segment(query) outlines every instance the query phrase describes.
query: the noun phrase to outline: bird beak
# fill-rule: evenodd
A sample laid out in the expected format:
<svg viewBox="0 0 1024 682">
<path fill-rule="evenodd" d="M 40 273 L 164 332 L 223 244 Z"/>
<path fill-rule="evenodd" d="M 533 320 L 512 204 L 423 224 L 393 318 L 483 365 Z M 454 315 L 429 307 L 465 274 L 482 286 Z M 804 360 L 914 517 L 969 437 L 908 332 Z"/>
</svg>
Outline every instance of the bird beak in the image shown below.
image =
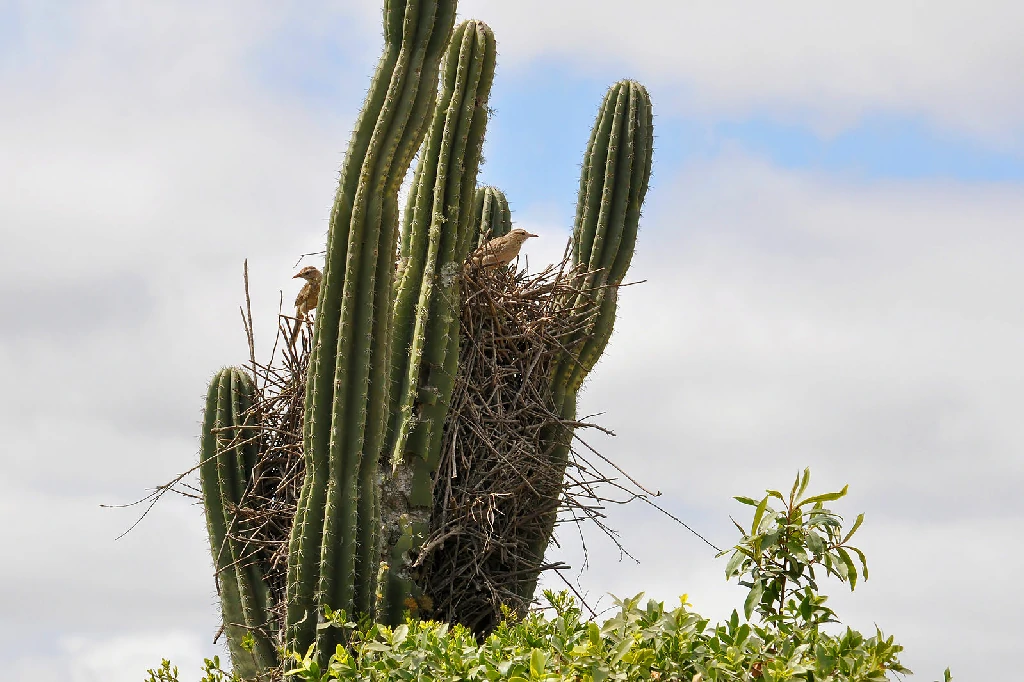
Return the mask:
<svg viewBox="0 0 1024 682">
<path fill-rule="evenodd" d="M 530 233 L 527 233 L 527 237 L 539 237 L 539 235 Z"/>
<path fill-rule="evenodd" d="M 293 279 L 297 278 L 301 278 L 303 275 L 300 273 L 293 276 Z"/>
</svg>

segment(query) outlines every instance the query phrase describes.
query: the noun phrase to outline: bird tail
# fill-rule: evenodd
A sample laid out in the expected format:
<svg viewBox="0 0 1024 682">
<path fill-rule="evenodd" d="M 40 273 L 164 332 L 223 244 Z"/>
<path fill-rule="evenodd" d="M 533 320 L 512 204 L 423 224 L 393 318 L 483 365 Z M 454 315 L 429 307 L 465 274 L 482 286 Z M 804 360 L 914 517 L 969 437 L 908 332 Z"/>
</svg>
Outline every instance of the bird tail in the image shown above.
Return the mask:
<svg viewBox="0 0 1024 682">
<path fill-rule="evenodd" d="M 292 330 L 289 342 L 290 347 L 294 348 L 297 340 L 304 324 L 304 316 L 300 316 L 297 310 L 293 329 Z"/>
</svg>

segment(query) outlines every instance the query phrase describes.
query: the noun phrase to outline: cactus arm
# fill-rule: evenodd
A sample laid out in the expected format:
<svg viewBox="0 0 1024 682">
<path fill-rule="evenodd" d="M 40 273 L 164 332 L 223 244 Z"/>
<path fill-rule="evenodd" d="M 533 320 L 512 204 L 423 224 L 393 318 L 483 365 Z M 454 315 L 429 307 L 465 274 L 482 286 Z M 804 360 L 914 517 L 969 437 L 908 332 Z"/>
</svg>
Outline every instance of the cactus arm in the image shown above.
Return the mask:
<svg viewBox="0 0 1024 682">
<path fill-rule="evenodd" d="M 486 126 L 488 98 L 495 64 L 495 43 L 490 29 L 479 21 L 462 22 L 455 30 L 446 58 L 440 93 L 416 175 L 416 180 L 405 215 L 410 224 L 403 226 L 402 276 L 396 292 L 391 378 L 392 389 L 390 423 L 385 447 L 392 469 L 389 508 L 382 511 L 390 558 L 385 616 L 395 622 L 408 602 L 419 594 L 407 566 L 408 552 L 397 552 L 395 548 L 408 544 L 410 552 L 418 548 L 429 527 L 433 475 L 439 453 L 444 420 L 447 414 L 457 369 L 460 295 L 457 277 L 475 242 L 475 225 L 472 210 L 476 178 Z"/>
<path fill-rule="evenodd" d="M 490 186 L 477 187 L 474 203 L 474 222 L 477 227 L 474 232 L 477 236 L 476 246 L 482 246 L 487 240 L 507 234 L 512 228 L 512 217 L 508 202 L 503 192 L 497 188 Z"/>
<path fill-rule="evenodd" d="M 573 266 L 584 266 L 591 272 L 575 301 L 577 309 L 590 309 L 590 322 L 567 344 L 567 350 L 553 373 L 552 394 L 555 406 L 563 419 L 575 420 L 578 392 L 603 352 L 613 331 L 617 305 L 617 286 L 625 275 L 634 251 L 641 207 L 649 184 L 652 159 L 652 109 L 646 89 L 635 81 L 619 81 L 608 90 L 594 126 L 584 158 L 572 245 Z M 556 426 L 546 429 L 545 437 L 549 450 L 548 455 L 556 466 L 565 468 L 573 435 L 572 430 Z M 546 520 L 544 532 L 531 543 L 530 550 L 539 566 L 553 530 L 556 514 L 552 511 Z M 521 596 L 530 599 L 536 587 L 536 574 L 521 585 Z"/>
<path fill-rule="evenodd" d="M 247 374 L 235 368 L 226 368 L 215 375 L 208 390 L 202 430 L 200 476 L 212 554 L 217 571 L 223 621 L 234 668 L 241 675 L 253 679 L 277 665 L 277 656 L 272 637 L 269 616 L 270 595 L 260 569 L 243 542 L 236 539 L 239 530 L 234 510 L 240 504 L 256 458 L 255 432 L 251 425 L 254 387 Z M 247 633 L 253 635 L 254 647 L 250 653 L 242 647 L 242 639 Z"/>
<path fill-rule="evenodd" d="M 410 236 L 403 248 L 407 265 L 399 288 L 395 319 L 395 343 L 392 385 L 397 389 L 393 400 L 390 451 L 393 465 L 407 452 L 428 453 L 431 432 L 440 437 L 440 424 L 431 419 L 420 419 L 413 413 L 417 399 L 433 382 L 422 376 L 424 365 L 429 375 L 443 369 L 451 333 L 457 335 L 457 270 L 468 255 L 471 212 L 461 209 L 473 194 L 486 121 L 486 104 L 493 75 L 495 53 L 493 35 L 481 22 L 465 22 L 456 30 L 446 62 L 442 90 L 417 174 L 419 182 L 412 195 L 418 206 L 405 213 L 417 222 L 402 229 Z M 440 403 L 446 412 L 447 402 L 442 394 Z M 429 196 L 434 202 L 427 206 Z"/>
</svg>

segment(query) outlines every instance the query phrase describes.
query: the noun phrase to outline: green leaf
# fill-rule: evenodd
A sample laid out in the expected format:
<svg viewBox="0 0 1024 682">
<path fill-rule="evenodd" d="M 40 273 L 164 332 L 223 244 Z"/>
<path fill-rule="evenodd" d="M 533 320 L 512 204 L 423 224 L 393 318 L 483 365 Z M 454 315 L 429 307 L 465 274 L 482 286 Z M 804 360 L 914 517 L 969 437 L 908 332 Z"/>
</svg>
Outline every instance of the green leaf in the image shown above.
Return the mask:
<svg viewBox="0 0 1024 682">
<path fill-rule="evenodd" d="M 545 652 L 538 648 L 534 648 L 532 651 L 530 661 L 530 670 L 531 678 L 538 679 L 542 677 L 547 659 Z"/>
<path fill-rule="evenodd" d="M 841 544 L 845 545 L 859 528 L 863 522 L 864 518 L 864 513 L 860 513 L 857 517 L 853 526 L 844 538 Z"/>
<path fill-rule="evenodd" d="M 846 495 L 848 491 L 848 484 L 841 491 L 817 495 L 809 497 L 801 501 L 797 506 L 802 506 L 821 502 L 838 500 Z"/>
<path fill-rule="evenodd" d="M 750 533 L 752 535 L 756 535 L 760 526 L 760 523 L 768 504 L 769 497 L 767 496 L 761 500 L 756 509 L 754 515 Z"/>
<path fill-rule="evenodd" d="M 851 591 L 855 588 L 857 577 L 857 570 L 848 551 L 842 547 L 837 547 L 836 551 L 840 557 L 848 575 L 850 582 Z"/>
<path fill-rule="evenodd" d="M 855 552 L 858 556 L 861 562 L 862 566 L 862 572 L 864 580 L 868 580 L 868 568 L 865 555 L 861 549 L 854 547 L 850 547 L 849 550 Z"/>
<path fill-rule="evenodd" d="M 810 531 L 805 534 L 805 543 L 808 549 L 816 556 L 821 554 L 824 549 L 824 542 L 820 535 L 816 532 Z"/>
<path fill-rule="evenodd" d="M 758 506 L 758 501 L 752 498 L 744 496 L 735 496 L 734 499 L 746 505 L 753 506 Z"/>
<path fill-rule="evenodd" d="M 740 566 L 746 557 L 744 553 L 738 550 L 735 550 L 728 563 L 725 570 L 727 580 L 737 573 Z"/>
<path fill-rule="evenodd" d="M 805 493 L 810 480 L 810 467 L 804 469 L 801 483 L 799 489 L 796 494 L 797 498 L 801 497 Z"/>
<path fill-rule="evenodd" d="M 601 646 L 602 639 L 599 626 L 594 622 L 590 622 L 588 625 L 588 634 L 591 644 L 595 647 Z"/>
<path fill-rule="evenodd" d="M 759 580 L 754 583 L 744 602 L 744 614 L 746 619 L 750 620 L 752 614 L 755 606 L 759 604 L 764 590 L 763 583 Z"/>
</svg>

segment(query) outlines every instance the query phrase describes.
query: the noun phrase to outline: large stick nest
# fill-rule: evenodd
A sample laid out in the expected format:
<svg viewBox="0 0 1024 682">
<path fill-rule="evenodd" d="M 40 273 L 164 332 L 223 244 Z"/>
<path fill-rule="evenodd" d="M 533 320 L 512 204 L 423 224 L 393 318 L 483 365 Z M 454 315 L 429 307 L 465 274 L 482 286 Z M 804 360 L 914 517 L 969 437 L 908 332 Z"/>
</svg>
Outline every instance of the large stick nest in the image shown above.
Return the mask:
<svg viewBox="0 0 1024 682">
<path fill-rule="evenodd" d="M 586 323 L 593 310 L 573 307 L 586 274 L 569 270 L 567 258 L 533 276 L 513 266 L 486 270 L 468 267 L 463 272 L 459 371 L 445 428 L 442 457 L 436 476 L 432 527 L 415 560 L 426 599 L 420 615 L 463 624 L 483 636 L 507 615 L 522 616 L 531 604 L 523 585 L 532 585 L 540 571 L 569 568 L 562 563 L 545 563 L 530 550 L 550 527 L 552 513 L 562 522 L 593 521 L 626 555 L 614 531 L 603 522 L 606 503 L 620 504 L 652 494 L 576 437 L 589 455 L 574 447 L 566 465 L 553 462 L 543 434 L 551 427 L 574 430 L 597 425 L 560 418 L 552 403 L 550 377 L 569 337 Z M 253 410 L 259 449 L 257 463 L 227 533 L 245 544 L 244 559 L 259 565 L 273 597 L 272 632 L 281 644 L 289 536 L 304 477 L 302 430 L 306 379 L 311 341 L 311 324 L 281 314 L 269 363 L 257 363 L 246 271 L 246 307 L 241 310 L 250 351 L 249 364 L 257 388 Z M 199 499 L 196 487 L 185 480 L 198 466 L 155 490 L 146 511 L 168 490 Z M 304 325 L 294 348 L 286 342 L 295 323 Z M 605 496 L 607 489 L 619 492 L 617 498 Z"/>
<path fill-rule="evenodd" d="M 442 455 L 435 479 L 432 527 L 415 563 L 421 565 L 422 587 L 432 601 L 432 617 L 462 624 L 483 635 L 499 623 L 505 612 L 522 616 L 530 605 L 530 589 L 540 571 L 563 567 L 554 563 L 545 564 L 535 548 L 544 546 L 555 514 L 568 519 L 590 518 L 602 525 L 601 499 L 594 486 L 607 480 L 578 456 L 560 464 L 551 453 L 560 440 L 586 424 L 562 418 L 553 402 L 551 387 L 554 369 L 565 357 L 572 339 L 588 326 L 595 312 L 593 305 L 577 306 L 580 282 L 587 281 L 582 272 L 568 271 L 566 260 L 533 276 L 510 267 L 490 269 L 468 268 L 463 272 L 459 368 L 443 438 Z"/>
</svg>

